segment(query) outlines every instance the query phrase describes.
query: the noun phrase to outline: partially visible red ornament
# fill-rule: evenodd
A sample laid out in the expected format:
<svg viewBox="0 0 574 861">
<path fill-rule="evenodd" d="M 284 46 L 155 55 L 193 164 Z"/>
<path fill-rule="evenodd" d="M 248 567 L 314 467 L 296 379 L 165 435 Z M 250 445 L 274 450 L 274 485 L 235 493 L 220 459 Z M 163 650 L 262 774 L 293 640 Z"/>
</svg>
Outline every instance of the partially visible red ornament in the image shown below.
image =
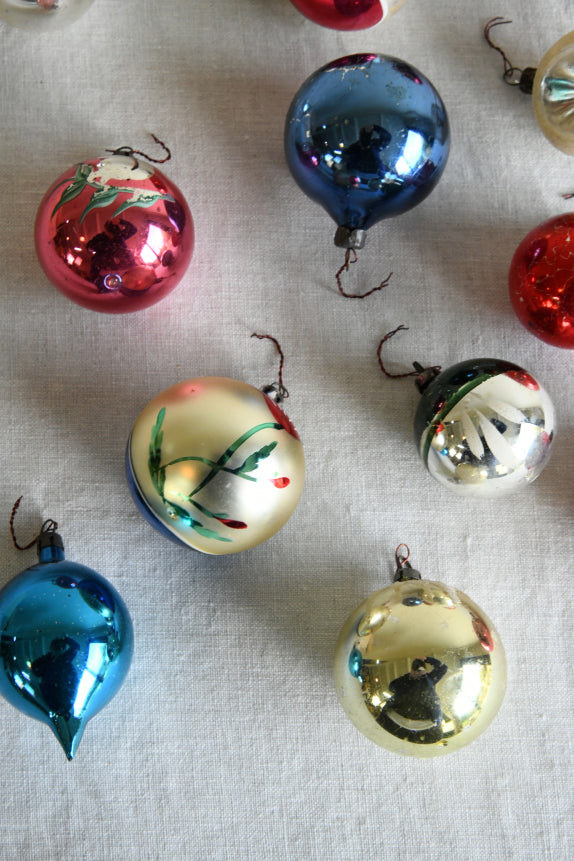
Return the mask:
<svg viewBox="0 0 574 861">
<path fill-rule="evenodd" d="M 574 349 L 574 213 L 568 213 L 553 218 L 539 225 L 524 238 L 514 253 L 509 274 L 510 299 L 515 312 L 526 328 L 543 341 L 557 347 Z"/>
<path fill-rule="evenodd" d="M 173 290 L 184 274 L 192 257 L 194 241 L 193 221 L 187 202 L 177 187 L 153 166 L 137 158 L 133 150 L 122 148 L 109 156 L 87 160 L 67 170 L 48 190 L 41 203 L 36 217 L 35 234 L 36 251 L 41 265 L 49 279 L 67 297 L 86 308 L 107 313 L 124 313 L 136 311 L 153 305 Z"/>
<path fill-rule="evenodd" d="M 383 0 L 291 0 L 294 6 L 304 15 L 314 22 L 326 27 L 341 30 L 356 30 L 369 28 L 378 23 L 387 13 L 389 4 Z"/>
</svg>

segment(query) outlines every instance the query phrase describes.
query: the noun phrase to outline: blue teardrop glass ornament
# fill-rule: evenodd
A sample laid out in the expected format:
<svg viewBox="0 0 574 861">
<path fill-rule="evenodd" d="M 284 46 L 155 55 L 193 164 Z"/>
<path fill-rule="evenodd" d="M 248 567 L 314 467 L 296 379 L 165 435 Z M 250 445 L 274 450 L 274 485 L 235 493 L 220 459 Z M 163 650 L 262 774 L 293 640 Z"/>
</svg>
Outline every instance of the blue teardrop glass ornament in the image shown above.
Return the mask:
<svg viewBox="0 0 574 861">
<path fill-rule="evenodd" d="M 53 532 L 41 534 L 38 545 L 39 562 L 19 574 L 0 591 L 0 694 L 23 713 L 50 725 L 70 761 L 74 756 L 87 722 L 110 701 L 120 688 L 128 672 L 133 652 L 133 627 L 128 611 L 120 595 L 106 579 L 90 568 L 66 560 L 60 536 Z"/>
<path fill-rule="evenodd" d="M 448 117 L 442 99 L 430 81 L 414 67 L 399 59 L 379 54 L 357 54 L 338 59 L 319 69 L 307 79 L 295 96 L 287 114 L 284 140 L 287 163 L 294 178 L 308 196 L 323 206 L 339 227 L 348 232 L 366 230 L 380 220 L 398 215 L 420 203 L 435 187 L 446 165 L 450 141 Z"/>
</svg>

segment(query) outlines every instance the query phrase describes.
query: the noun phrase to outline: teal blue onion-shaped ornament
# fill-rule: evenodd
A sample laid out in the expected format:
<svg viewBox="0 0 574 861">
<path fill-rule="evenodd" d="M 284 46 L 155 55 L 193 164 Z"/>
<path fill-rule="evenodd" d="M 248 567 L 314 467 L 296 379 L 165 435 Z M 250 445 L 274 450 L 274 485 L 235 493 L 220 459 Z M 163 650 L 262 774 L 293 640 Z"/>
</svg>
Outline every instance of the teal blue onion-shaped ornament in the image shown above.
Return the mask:
<svg viewBox="0 0 574 861">
<path fill-rule="evenodd" d="M 63 543 L 53 521 L 46 521 L 37 540 L 38 563 L 21 572 L 0 591 L 0 694 L 21 712 L 46 724 L 53 730 L 69 761 L 74 757 L 88 721 L 114 697 L 126 678 L 133 654 L 133 629 L 129 613 L 121 597 L 112 585 L 96 571 L 65 559 Z"/>
</svg>

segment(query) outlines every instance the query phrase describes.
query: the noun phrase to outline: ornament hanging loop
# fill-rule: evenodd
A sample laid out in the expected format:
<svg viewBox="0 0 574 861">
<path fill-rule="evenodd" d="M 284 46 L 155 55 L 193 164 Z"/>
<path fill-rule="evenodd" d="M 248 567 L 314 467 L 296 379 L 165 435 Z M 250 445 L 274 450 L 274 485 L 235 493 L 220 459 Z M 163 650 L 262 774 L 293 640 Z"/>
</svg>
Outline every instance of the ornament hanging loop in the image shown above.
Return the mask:
<svg viewBox="0 0 574 861">
<path fill-rule="evenodd" d="M 403 582 L 410 580 L 417 580 L 421 579 L 421 574 L 417 570 L 413 569 L 409 561 L 410 555 L 410 550 L 407 544 L 401 543 L 396 549 L 395 554 L 396 570 L 394 578 L 394 582 L 398 581 Z"/>
<path fill-rule="evenodd" d="M 348 272 L 351 264 L 357 263 L 358 257 L 356 248 L 361 248 L 364 243 L 364 237 L 361 244 L 351 244 L 346 246 L 342 245 L 341 247 L 346 247 L 345 259 L 343 264 L 337 272 L 335 276 L 339 293 L 346 298 L 353 298 L 363 299 L 372 294 L 381 290 L 387 286 L 392 276 L 392 272 L 377 286 L 362 294 L 346 292 L 341 284 L 341 276 L 344 272 Z M 358 234 L 364 234 L 364 231 L 354 231 L 349 235 Z M 335 244 L 340 245 L 335 237 Z M 353 259 L 350 258 L 353 254 Z"/>
<path fill-rule="evenodd" d="M 252 333 L 251 337 L 261 340 L 267 339 L 271 341 L 275 346 L 280 358 L 278 380 L 272 384 L 262 387 L 261 391 L 278 405 L 282 403 L 285 399 L 289 397 L 289 393 L 283 383 L 284 353 L 278 341 L 272 336 L 268 334 L 264 334 Z"/>
<path fill-rule="evenodd" d="M 491 34 L 491 30 L 496 26 L 513 23 L 510 19 L 506 19 L 501 16 L 496 16 L 489 20 L 484 27 L 484 36 L 489 46 L 500 54 L 503 60 L 504 68 L 503 79 L 509 86 L 518 86 L 521 91 L 528 95 L 532 94 L 534 77 L 536 72 L 535 67 L 528 67 L 521 69 L 513 65 L 504 51 L 492 41 Z"/>
<path fill-rule="evenodd" d="M 40 532 L 26 544 L 22 545 L 17 541 L 15 533 L 14 524 L 15 517 L 20 505 L 23 496 L 20 496 L 13 505 L 9 522 L 10 531 L 13 544 L 15 548 L 21 551 L 27 550 L 42 540 L 42 536 L 47 535 L 51 536 L 55 535 L 58 528 L 58 523 L 51 519 L 45 520 L 41 527 Z"/>
<path fill-rule="evenodd" d="M 441 371 L 441 366 L 435 366 L 425 367 L 417 362 L 413 362 L 414 371 L 398 373 L 389 372 L 385 366 L 382 359 L 382 351 L 383 345 L 399 331 L 408 331 L 408 327 L 400 323 L 400 325 L 385 335 L 381 340 L 377 349 L 377 356 L 380 368 L 384 375 L 390 378 L 400 378 L 415 377 L 415 383 L 421 395 L 429 384 Z"/>
<path fill-rule="evenodd" d="M 143 151 L 134 149 L 128 146 L 123 146 L 113 150 L 109 149 L 105 151 L 116 155 L 120 155 L 134 157 L 135 162 L 134 169 L 137 169 L 137 159 L 135 159 L 135 155 L 140 155 L 148 161 L 153 163 L 160 164 L 165 163 L 171 159 L 171 150 L 165 143 L 154 134 L 150 133 L 151 136 L 158 145 L 163 148 L 165 155 L 163 158 L 154 158 L 150 156 Z"/>
</svg>

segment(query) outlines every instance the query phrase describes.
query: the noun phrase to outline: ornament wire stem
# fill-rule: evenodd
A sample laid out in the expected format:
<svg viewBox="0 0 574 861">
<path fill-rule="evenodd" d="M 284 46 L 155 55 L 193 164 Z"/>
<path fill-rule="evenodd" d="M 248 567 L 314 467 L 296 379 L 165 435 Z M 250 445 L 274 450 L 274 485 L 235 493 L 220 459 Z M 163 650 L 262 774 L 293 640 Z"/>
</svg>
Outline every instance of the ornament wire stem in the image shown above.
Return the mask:
<svg viewBox="0 0 574 861">
<path fill-rule="evenodd" d="M 497 45 L 492 41 L 491 34 L 492 29 L 497 26 L 512 23 L 512 19 L 506 19 L 502 16 L 495 16 L 488 21 L 484 28 L 484 36 L 488 45 L 500 54 L 503 60 L 504 68 L 503 79 L 509 86 L 517 86 L 524 92 L 528 94 L 532 94 L 532 87 L 535 69 L 528 67 L 524 69 L 515 66 L 510 60 L 505 52 Z"/>
<path fill-rule="evenodd" d="M 362 294 L 354 293 L 350 293 L 344 290 L 341 281 L 341 276 L 344 272 L 348 272 L 350 265 L 356 263 L 358 259 L 357 251 L 353 248 L 347 248 L 346 250 L 344 263 L 337 272 L 335 277 L 340 294 L 346 298 L 354 298 L 363 299 L 372 294 L 381 290 L 387 286 L 392 276 L 392 272 L 377 286 Z M 353 259 L 350 258 L 353 254 Z"/>
<path fill-rule="evenodd" d="M 272 384 L 271 388 L 276 394 L 278 402 L 280 402 L 289 397 L 289 393 L 283 382 L 283 372 L 285 359 L 283 351 L 277 339 L 268 334 L 264 334 L 252 333 L 251 337 L 261 340 L 268 339 L 274 344 L 279 355 L 280 360 L 279 364 L 278 381 Z"/>
<path fill-rule="evenodd" d="M 23 551 L 28 549 L 35 545 L 42 535 L 50 532 L 55 533 L 58 528 L 58 523 L 51 519 L 45 520 L 41 527 L 40 532 L 28 543 L 22 546 L 17 540 L 15 534 L 14 523 L 15 517 L 21 502 L 24 496 L 20 496 L 16 501 L 13 506 L 9 522 L 10 531 L 13 544 L 16 549 Z"/>
<path fill-rule="evenodd" d="M 126 155 L 131 156 L 140 155 L 151 163 L 161 164 L 165 163 L 171 159 L 171 150 L 166 144 L 153 133 L 149 134 L 157 144 L 163 148 L 166 154 L 163 158 L 153 158 L 143 151 L 134 149 L 128 146 L 124 146 L 114 149 L 115 150 L 108 149 L 105 151 L 117 155 Z M 134 166 L 134 170 L 137 166 L 137 158 Z"/>
<path fill-rule="evenodd" d="M 384 375 L 390 378 L 398 378 L 417 377 L 417 383 L 420 378 L 421 383 L 426 384 L 440 372 L 442 366 L 434 366 L 424 367 L 417 362 L 413 363 L 415 370 L 408 372 L 393 373 L 388 371 L 383 362 L 382 357 L 382 349 L 385 343 L 399 331 L 408 331 L 408 327 L 401 323 L 399 326 L 385 335 L 381 340 L 377 349 L 377 356 L 380 368 Z"/>
<path fill-rule="evenodd" d="M 409 560 L 410 556 L 410 549 L 404 542 L 398 545 L 395 551 L 395 556 L 396 570 L 394 578 L 395 582 L 400 581 L 416 580 L 421 579 L 421 573 L 412 568 Z M 407 553 L 401 552 L 403 547 Z"/>
</svg>

